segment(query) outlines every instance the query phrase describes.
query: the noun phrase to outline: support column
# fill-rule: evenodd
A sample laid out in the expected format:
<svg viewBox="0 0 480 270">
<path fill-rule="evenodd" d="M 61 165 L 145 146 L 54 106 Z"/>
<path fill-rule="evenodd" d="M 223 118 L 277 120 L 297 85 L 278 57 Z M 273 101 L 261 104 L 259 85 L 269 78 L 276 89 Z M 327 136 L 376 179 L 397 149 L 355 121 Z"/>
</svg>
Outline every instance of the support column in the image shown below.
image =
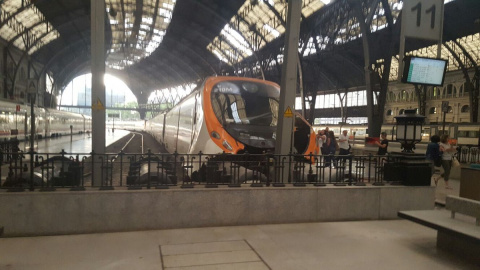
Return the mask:
<svg viewBox="0 0 480 270">
<path fill-rule="evenodd" d="M 278 115 L 279 119 L 277 127 L 276 136 L 275 154 L 279 154 L 286 155 L 293 151 L 292 146 L 294 122 L 295 116 L 285 117 L 287 108 L 289 108 L 294 111 L 296 89 L 297 87 L 297 70 L 298 48 L 302 0 L 290 0 L 288 3 L 287 23 L 285 37 L 284 62 L 283 61 L 282 72 L 280 99 Z M 284 171 L 283 182 L 285 182 L 289 169 L 287 167 Z"/>
<path fill-rule="evenodd" d="M 91 0 L 91 61 L 92 83 L 92 151 L 96 154 L 105 154 L 105 122 L 106 118 L 105 113 L 105 87 L 104 83 L 105 65 L 105 2 L 102 0 Z M 95 186 L 99 186 L 102 184 L 101 161 L 98 157 L 95 157 L 94 173 L 92 176 L 92 184 Z"/>
</svg>

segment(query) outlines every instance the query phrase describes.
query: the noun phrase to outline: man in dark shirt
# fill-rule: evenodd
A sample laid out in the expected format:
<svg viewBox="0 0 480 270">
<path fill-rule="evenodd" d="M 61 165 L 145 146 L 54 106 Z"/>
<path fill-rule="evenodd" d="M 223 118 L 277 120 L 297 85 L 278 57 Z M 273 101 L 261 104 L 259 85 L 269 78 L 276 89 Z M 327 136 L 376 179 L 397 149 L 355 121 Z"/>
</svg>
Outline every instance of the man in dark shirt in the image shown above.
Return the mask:
<svg viewBox="0 0 480 270">
<path fill-rule="evenodd" d="M 379 146 L 378 150 L 377 155 L 385 155 L 387 153 L 388 143 L 387 136 L 386 132 L 382 132 L 381 135 L 381 140 L 380 142 L 376 141 L 375 144 L 377 144 Z"/>
</svg>

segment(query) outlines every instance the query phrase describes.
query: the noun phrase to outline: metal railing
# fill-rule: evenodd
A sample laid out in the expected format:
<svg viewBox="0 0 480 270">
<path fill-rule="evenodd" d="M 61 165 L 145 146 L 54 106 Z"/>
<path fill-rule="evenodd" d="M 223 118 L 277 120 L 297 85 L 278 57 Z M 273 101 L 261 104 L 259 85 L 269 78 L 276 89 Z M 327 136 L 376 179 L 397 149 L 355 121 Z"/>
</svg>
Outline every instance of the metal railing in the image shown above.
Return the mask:
<svg viewBox="0 0 480 270">
<path fill-rule="evenodd" d="M 473 163 L 480 163 L 480 147 L 476 146 L 459 146 L 457 149 L 457 157 L 460 163 L 464 163 L 468 164 Z"/>
<path fill-rule="evenodd" d="M 99 154 L 74 154 L 63 152 L 57 154 L 47 153 L 24 153 L 20 151 L 11 154 L 12 158 L 0 167 L 1 187 L 10 191 L 34 190 L 51 191 L 61 188 L 67 188 L 71 190 L 84 190 L 88 188 L 111 189 L 122 187 L 130 189 L 153 188 L 165 189 L 175 186 L 183 188 L 204 187 L 209 188 L 222 187 L 240 187 L 299 186 L 353 185 L 362 186 L 367 184 L 382 185 L 391 179 L 384 179 L 385 164 L 396 161 L 386 156 L 364 155 L 297 155 L 251 154 L 247 153 L 239 155 L 221 154 L 213 155 L 200 153 L 196 154 L 165 154 L 148 152 L 144 154 L 129 153 Z M 29 161 L 32 156 L 35 162 Z M 33 174 L 30 172 L 33 164 Z"/>
<path fill-rule="evenodd" d="M 0 141 L 0 164 L 3 164 L 12 160 L 13 156 L 19 152 L 19 140 L 15 139 L 11 139 L 9 140 L 5 139 L 2 141 Z"/>
</svg>

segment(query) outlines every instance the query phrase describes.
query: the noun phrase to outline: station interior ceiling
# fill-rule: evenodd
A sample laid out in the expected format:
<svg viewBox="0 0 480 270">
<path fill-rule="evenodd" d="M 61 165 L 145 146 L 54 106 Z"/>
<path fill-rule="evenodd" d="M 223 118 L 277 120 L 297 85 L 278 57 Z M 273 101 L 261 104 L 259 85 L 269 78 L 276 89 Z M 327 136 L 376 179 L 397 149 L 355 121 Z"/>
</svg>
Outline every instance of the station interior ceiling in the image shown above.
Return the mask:
<svg viewBox="0 0 480 270">
<path fill-rule="evenodd" d="M 105 26 L 107 72 L 124 80 L 137 97 L 145 100 L 151 91 L 198 82 L 211 75 L 226 75 L 260 77 L 280 83 L 287 1 L 280 0 L 107 0 Z M 399 34 L 403 0 L 303 0 L 300 35 L 300 60 L 302 67 L 304 84 L 318 91 L 365 86 L 365 64 L 362 33 L 357 10 L 361 10 L 365 20 L 369 23 L 369 62 L 374 66 L 381 66 L 386 56 L 392 58 L 390 77 L 397 75 Z M 76 76 L 90 72 L 90 0 L 2 0 L 1 4 L 0 37 L 44 65 L 57 84 L 64 87 Z M 478 64 L 479 57 L 480 1 L 468 0 L 445 1 L 443 39 L 444 44 L 450 42 L 450 48 L 466 50 Z M 430 57 L 436 55 L 435 42 L 411 39 L 406 44 L 406 53 Z M 445 47 L 441 56 L 449 59 L 449 70 L 458 70 L 461 66 Z"/>
</svg>

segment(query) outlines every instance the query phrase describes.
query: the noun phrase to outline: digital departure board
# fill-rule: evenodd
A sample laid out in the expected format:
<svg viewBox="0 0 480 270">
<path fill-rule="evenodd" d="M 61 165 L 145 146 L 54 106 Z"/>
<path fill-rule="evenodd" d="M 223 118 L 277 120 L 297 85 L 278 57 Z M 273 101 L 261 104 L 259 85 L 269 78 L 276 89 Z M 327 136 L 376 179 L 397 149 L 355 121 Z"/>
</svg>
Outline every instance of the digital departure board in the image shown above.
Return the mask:
<svg viewBox="0 0 480 270">
<path fill-rule="evenodd" d="M 408 56 L 404 58 L 405 62 L 402 79 L 402 82 L 407 83 L 423 85 L 442 86 L 444 81 L 447 65 L 447 60 L 441 59 L 426 58 L 420 57 Z"/>
</svg>

